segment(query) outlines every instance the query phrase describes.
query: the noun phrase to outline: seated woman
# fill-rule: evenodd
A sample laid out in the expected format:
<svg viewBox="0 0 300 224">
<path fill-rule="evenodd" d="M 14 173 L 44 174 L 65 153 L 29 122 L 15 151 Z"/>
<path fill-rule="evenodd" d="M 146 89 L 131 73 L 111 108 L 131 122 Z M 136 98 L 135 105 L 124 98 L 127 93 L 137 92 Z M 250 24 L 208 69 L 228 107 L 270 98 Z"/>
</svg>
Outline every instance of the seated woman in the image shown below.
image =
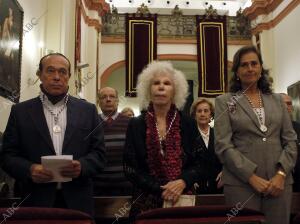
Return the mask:
<svg viewBox="0 0 300 224">
<path fill-rule="evenodd" d="M 175 203 L 182 193 L 189 194 L 194 183 L 198 180 L 202 170 L 206 169 L 200 167 L 202 161 L 196 158 L 196 154 L 199 138 L 197 127 L 194 120 L 183 115 L 178 109 L 183 107 L 187 96 L 188 86 L 184 76 L 180 71 L 174 69 L 170 62 L 151 62 L 140 75 L 138 80 L 137 91 L 141 107 L 144 111 L 140 116 L 131 119 L 128 126 L 125 146 L 124 159 L 124 168 L 125 174 L 134 185 L 133 201 L 129 217 L 133 218 L 140 213 L 152 209 L 162 207 L 164 199 Z"/>
<path fill-rule="evenodd" d="M 207 168 L 206 172 L 209 179 L 202 181 L 198 181 L 196 185 L 196 190 L 197 194 L 213 194 L 222 193 L 221 173 L 222 166 L 217 157 L 215 153 L 214 146 L 214 132 L 213 128 L 211 128 L 209 124 L 212 120 L 214 116 L 214 108 L 213 104 L 209 101 L 203 98 L 199 98 L 192 104 L 191 111 L 191 116 L 196 120 L 199 132 L 200 142 L 201 144 L 198 151 L 199 155 L 204 158 L 207 162 Z"/>
</svg>

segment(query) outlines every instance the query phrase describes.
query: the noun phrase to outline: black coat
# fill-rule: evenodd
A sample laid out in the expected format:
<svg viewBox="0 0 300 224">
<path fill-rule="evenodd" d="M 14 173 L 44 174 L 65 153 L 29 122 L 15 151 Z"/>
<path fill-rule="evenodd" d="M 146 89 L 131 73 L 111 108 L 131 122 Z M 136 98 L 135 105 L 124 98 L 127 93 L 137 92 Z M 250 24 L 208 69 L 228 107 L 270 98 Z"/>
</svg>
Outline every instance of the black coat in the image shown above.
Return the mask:
<svg viewBox="0 0 300 224">
<path fill-rule="evenodd" d="M 149 168 L 147 164 L 146 135 L 146 126 L 145 115 L 143 114 L 138 117 L 131 119 L 128 126 L 124 154 L 124 170 L 127 177 L 135 186 L 137 188 L 145 192 L 156 195 L 160 195 L 162 192 L 160 185 L 157 179 L 149 174 Z M 200 140 L 195 120 L 180 113 L 180 125 L 181 145 L 183 149 L 183 155 L 182 172 L 178 179 L 183 179 L 187 185 L 186 189 L 189 191 L 195 182 L 200 179 L 206 179 L 205 167 L 206 163 L 205 159 L 201 157 L 197 157 L 197 152 L 200 145 Z"/>
<path fill-rule="evenodd" d="M 30 168 L 33 163 L 41 164 L 41 156 L 51 155 L 55 155 L 55 152 L 43 110 L 42 104 L 39 98 L 35 98 L 30 100 L 17 104 L 12 107 L 7 126 L 3 136 L 2 165 L 4 170 L 18 181 L 22 186 L 21 197 L 28 197 L 21 206 L 53 207 L 56 193 L 57 183 L 51 183 L 37 184 L 32 182 L 30 172 Z M 104 166 L 104 143 L 102 130 L 95 105 L 83 101 L 70 96 L 67 105 L 67 125 L 64 138 L 62 154 L 73 155 L 73 160 L 79 160 L 81 164 L 81 175 L 70 182 L 62 183 L 62 192 L 68 208 L 80 210 L 92 214 L 94 207 L 92 195 L 92 181 L 91 177 L 100 172 Z"/>
<path fill-rule="evenodd" d="M 198 183 L 199 187 L 196 192 L 199 194 L 213 194 L 222 193 L 222 189 L 218 189 L 217 187 L 217 183 L 216 179 L 218 174 L 222 171 L 222 165 L 219 160 L 215 153 L 214 142 L 214 129 L 210 128 L 208 147 L 206 147 L 205 143 L 202 137 L 200 132 L 199 131 L 200 140 L 200 144 L 201 146 L 198 151 L 199 156 L 204 157 L 207 164 L 206 174 L 207 172 L 207 179 L 203 181 L 200 180 L 196 183 Z"/>
<path fill-rule="evenodd" d="M 297 142 L 298 152 L 297 161 L 294 170 L 294 183 L 293 188 L 294 192 L 300 192 L 300 123 L 293 121 L 292 124 L 295 131 L 297 135 Z"/>
</svg>

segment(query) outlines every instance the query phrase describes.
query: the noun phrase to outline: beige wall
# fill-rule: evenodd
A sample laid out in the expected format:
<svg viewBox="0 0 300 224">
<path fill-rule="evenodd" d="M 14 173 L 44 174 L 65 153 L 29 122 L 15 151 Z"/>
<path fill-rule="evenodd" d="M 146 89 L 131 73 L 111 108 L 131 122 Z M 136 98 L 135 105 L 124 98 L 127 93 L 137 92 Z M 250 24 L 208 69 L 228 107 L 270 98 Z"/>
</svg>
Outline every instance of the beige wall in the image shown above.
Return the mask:
<svg viewBox="0 0 300 224">
<path fill-rule="evenodd" d="M 278 92 L 286 92 L 288 86 L 300 80 L 300 44 L 299 40 L 300 32 L 299 25 L 300 19 L 300 4 L 298 7 L 291 12 L 285 19 L 274 28 L 274 61 L 275 91 Z"/>
<path fill-rule="evenodd" d="M 40 55 L 39 42 L 45 42 L 45 30 L 46 20 L 47 14 L 44 13 L 47 11 L 47 0 L 42 0 L 38 1 L 34 0 L 19 0 L 19 2 L 22 7 L 24 11 L 24 29 L 26 24 L 31 23 L 32 19 L 34 19 L 34 23 L 36 23 L 36 19 L 40 18 L 36 25 L 33 26 L 30 31 L 24 34 L 23 43 L 21 69 L 21 88 L 20 101 L 23 101 L 27 99 L 31 98 L 37 94 L 38 90 L 38 85 L 33 86 L 29 86 L 27 83 L 29 78 L 36 79 L 35 73 Z M 0 131 L 3 132 L 6 126 L 7 121 L 10 111 L 11 107 L 13 104 L 12 102 L 0 97 Z M 26 30 L 30 30 L 27 27 Z"/>
<path fill-rule="evenodd" d="M 39 92 L 39 81 L 33 85 L 29 85 L 28 82 L 31 82 L 37 79 L 35 74 L 38 67 L 39 59 L 46 53 L 46 49 L 55 51 L 56 52 L 61 52 L 71 59 L 72 66 L 73 68 L 73 64 L 75 40 L 73 33 L 75 32 L 75 1 L 71 0 L 38 0 L 40 1 L 32 0 L 18 0 L 24 11 L 24 30 L 27 23 L 30 23 L 34 18 L 35 20 L 39 18 L 38 22 L 33 26 L 31 30 L 24 35 L 23 40 L 21 76 L 21 81 L 20 102 L 37 96 Z M 0 131 L 3 132 L 6 126 L 11 107 L 13 103 L 1 97 L 0 98 L 0 115 L 1 119 L 0 124 Z M 70 91 L 71 93 L 75 92 L 73 76 L 72 75 L 70 82 Z M 41 48 L 41 43 L 44 46 Z"/>
<path fill-rule="evenodd" d="M 300 31 L 298 28 L 300 20 L 300 5 L 299 5 L 294 9 L 278 24 L 273 28 L 269 30 L 265 30 L 260 33 L 261 48 L 264 62 L 266 68 L 270 69 L 270 73 L 274 80 L 274 84 L 273 87 L 275 92 L 287 92 L 287 87 L 292 84 L 300 80 L 300 45 L 299 41 Z M 284 1 L 276 11 L 273 15 L 277 14 L 286 7 L 288 2 Z"/>
<path fill-rule="evenodd" d="M 82 75 L 82 92 L 78 94 L 83 98 L 90 102 L 95 103 L 96 103 L 96 71 L 97 49 L 96 50 L 97 43 L 97 32 L 95 28 L 89 26 L 84 23 L 83 19 L 82 18 L 81 37 L 81 63 L 88 63 L 90 67 L 84 68 L 83 68 L 81 73 Z"/>
</svg>

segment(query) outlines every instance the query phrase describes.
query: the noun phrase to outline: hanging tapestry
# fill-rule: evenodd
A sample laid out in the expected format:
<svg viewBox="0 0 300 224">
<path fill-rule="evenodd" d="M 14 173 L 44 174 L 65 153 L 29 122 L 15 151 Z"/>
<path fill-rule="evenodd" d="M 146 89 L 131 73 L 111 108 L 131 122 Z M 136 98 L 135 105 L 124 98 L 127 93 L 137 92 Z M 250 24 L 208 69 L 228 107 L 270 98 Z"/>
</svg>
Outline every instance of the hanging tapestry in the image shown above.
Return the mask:
<svg viewBox="0 0 300 224">
<path fill-rule="evenodd" d="M 129 97 L 136 97 L 136 90 L 137 80 L 138 76 L 146 65 L 151 62 L 157 58 L 157 19 L 156 15 L 140 16 L 127 14 L 126 17 L 126 91 L 125 95 Z"/>
<path fill-rule="evenodd" d="M 211 18 L 208 18 L 204 16 L 196 16 L 197 26 L 197 41 L 198 63 L 198 77 L 199 83 L 198 96 L 205 97 L 215 97 L 224 93 L 225 93 L 227 86 L 227 55 L 226 20 L 226 16 L 219 16 Z"/>
</svg>

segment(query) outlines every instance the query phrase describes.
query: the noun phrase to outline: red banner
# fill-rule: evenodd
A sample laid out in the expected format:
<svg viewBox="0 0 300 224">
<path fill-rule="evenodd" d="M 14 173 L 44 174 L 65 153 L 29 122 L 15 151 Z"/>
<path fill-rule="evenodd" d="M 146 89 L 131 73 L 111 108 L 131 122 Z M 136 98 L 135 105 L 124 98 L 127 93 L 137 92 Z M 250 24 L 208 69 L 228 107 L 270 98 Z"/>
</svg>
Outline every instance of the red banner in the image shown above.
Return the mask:
<svg viewBox="0 0 300 224">
<path fill-rule="evenodd" d="M 157 19 L 156 15 L 152 15 L 145 17 L 139 17 L 135 15 L 127 15 L 126 18 L 126 96 L 132 97 L 136 97 L 136 90 L 137 80 L 138 76 L 146 65 L 157 58 Z"/>
<path fill-rule="evenodd" d="M 198 62 L 198 73 L 199 86 L 198 95 L 202 97 L 215 97 L 225 93 L 227 86 L 227 50 L 226 17 L 210 18 L 203 17 L 197 16 L 197 40 Z"/>
</svg>

